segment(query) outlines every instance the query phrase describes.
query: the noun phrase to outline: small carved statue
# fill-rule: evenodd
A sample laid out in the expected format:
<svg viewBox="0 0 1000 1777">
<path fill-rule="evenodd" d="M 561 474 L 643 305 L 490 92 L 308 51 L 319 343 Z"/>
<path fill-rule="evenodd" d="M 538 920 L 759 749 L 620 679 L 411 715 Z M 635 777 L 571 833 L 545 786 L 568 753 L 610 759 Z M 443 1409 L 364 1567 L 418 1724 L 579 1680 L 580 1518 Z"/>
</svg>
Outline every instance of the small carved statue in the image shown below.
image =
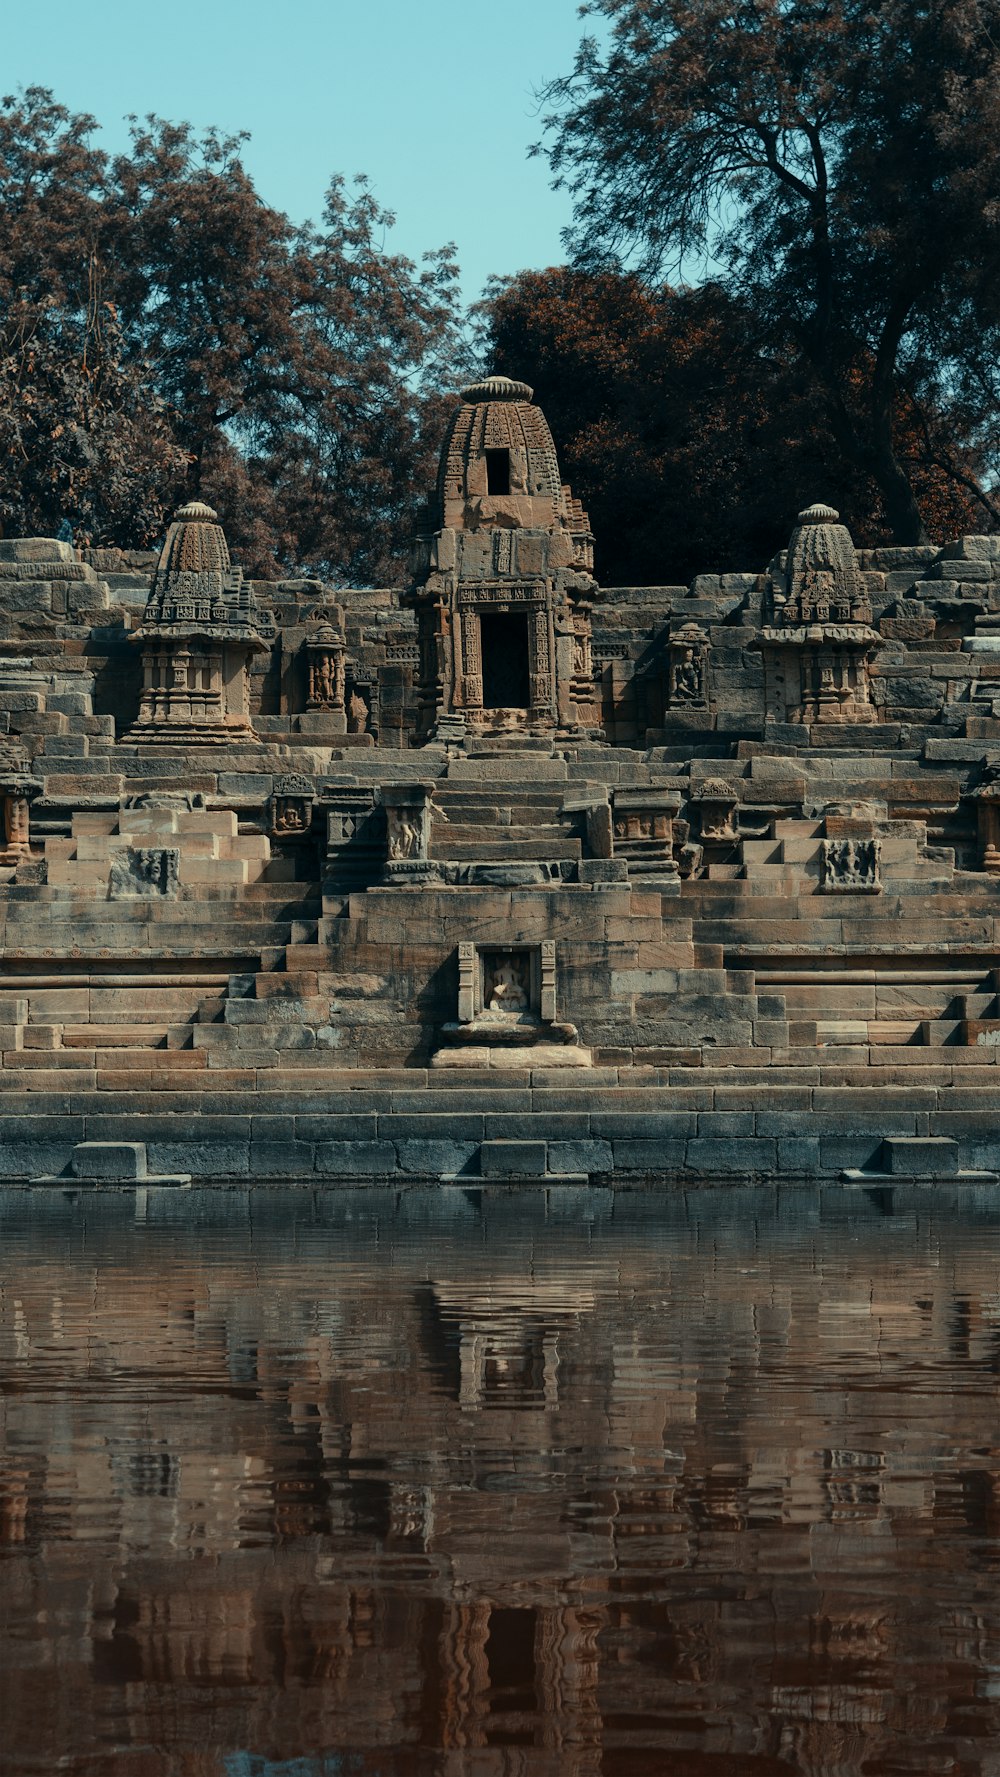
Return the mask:
<svg viewBox="0 0 1000 1777">
<path fill-rule="evenodd" d="M 682 703 L 697 704 L 703 702 L 704 683 L 702 663 L 692 648 L 686 648 L 678 660 L 672 664 L 670 695 L 672 704 Z"/>
<path fill-rule="evenodd" d="M 356 687 L 351 693 L 347 705 L 347 732 L 353 734 L 365 734 L 368 730 L 369 706 Z"/>
<path fill-rule="evenodd" d="M 528 997 L 523 976 L 523 969 L 511 958 L 500 961 L 493 970 L 488 1010 L 495 1013 L 516 1013 L 527 1009 Z"/>
<path fill-rule="evenodd" d="M 421 821 L 408 809 L 387 809 L 388 827 L 388 856 L 391 861 L 418 859 L 423 855 L 423 833 Z"/>
</svg>

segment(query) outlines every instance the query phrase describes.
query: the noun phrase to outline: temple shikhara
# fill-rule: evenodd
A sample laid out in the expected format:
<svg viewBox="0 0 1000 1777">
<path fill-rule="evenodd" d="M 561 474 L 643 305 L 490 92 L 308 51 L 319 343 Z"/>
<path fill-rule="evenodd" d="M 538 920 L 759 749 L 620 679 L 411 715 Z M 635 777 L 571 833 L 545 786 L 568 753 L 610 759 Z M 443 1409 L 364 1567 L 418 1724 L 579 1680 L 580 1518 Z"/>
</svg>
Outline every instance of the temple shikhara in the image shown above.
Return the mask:
<svg viewBox="0 0 1000 1777">
<path fill-rule="evenodd" d="M 230 557 L 224 515 L 196 500 L 177 510 L 158 557 L 33 538 L 0 541 L 0 708 L 3 794 L 0 1175 L 8 1179 L 671 1180 L 790 1177 L 877 1180 L 1000 1172 L 996 1102 L 1000 1020 L 1000 537 L 963 536 L 935 547 L 858 550 L 832 506 L 811 504 L 768 561 L 682 586 L 600 587 L 587 514 L 561 477 L 555 442 L 527 384 L 493 375 L 463 391 L 443 447 L 437 485 L 416 524 L 409 584 L 402 591 L 248 580 Z"/>
</svg>

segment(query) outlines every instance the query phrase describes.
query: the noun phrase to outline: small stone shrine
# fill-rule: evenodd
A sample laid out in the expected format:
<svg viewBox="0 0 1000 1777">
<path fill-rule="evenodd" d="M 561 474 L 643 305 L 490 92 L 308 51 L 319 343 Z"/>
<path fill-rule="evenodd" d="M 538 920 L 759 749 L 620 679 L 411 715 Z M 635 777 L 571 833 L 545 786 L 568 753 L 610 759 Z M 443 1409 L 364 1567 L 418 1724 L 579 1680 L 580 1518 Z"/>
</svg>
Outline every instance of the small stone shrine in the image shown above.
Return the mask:
<svg viewBox="0 0 1000 1777">
<path fill-rule="evenodd" d="M 251 583 L 231 561 L 222 516 L 195 500 L 177 512 L 158 556 L 36 538 L 0 540 L 1 895 L 0 1173 L 11 1180 L 111 1178 L 113 1154 L 141 1144 L 151 1179 L 381 1181 L 587 1178 L 664 1186 L 746 1180 L 1000 1175 L 1000 538 L 968 535 L 913 549 L 858 550 L 832 506 L 811 504 L 769 560 L 680 586 L 598 587 L 588 517 L 563 483 L 553 438 L 527 384 L 491 375 L 456 401 L 433 496 L 416 527 L 411 578 L 401 589 L 332 587 L 305 576 Z"/>
</svg>

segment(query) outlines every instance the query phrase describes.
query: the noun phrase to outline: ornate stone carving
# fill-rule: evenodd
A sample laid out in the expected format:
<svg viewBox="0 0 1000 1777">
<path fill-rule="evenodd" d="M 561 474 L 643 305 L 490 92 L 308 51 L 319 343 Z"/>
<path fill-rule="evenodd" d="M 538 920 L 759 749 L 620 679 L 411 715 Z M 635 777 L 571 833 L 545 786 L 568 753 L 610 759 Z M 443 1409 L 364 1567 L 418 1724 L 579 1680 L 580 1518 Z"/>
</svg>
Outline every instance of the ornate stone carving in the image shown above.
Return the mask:
<svg viewBox="0 0 1000 1777">
<path fill-rule="evenodd" d="M 430 782 L 410 785 L 385 786 L 382 791 L 382 802 L 385 810 L 386 824 L 387 873 L 391 877 L 413 877 L 415 866 L 424 866 L 428 863 L 431 831 L 431 800 L 434 786 Z"/>
<path fill-rule="evenodd" d="M 765 661 L 766 692 L 769 714 L 779 720 L 795 723 L 868 723 L 876 719 L 870 693 L 868 661 L 882 645 L 882 637 L 871 627 L 871 613 L 851 536 L 834 509 L 819 503 L 800 513 L 784 565 L 770 574 L 767 591 L 768 608 L 758 644 Z"/>
<path fill-rule="evenodd" d="M 0 862 L 7 866 L 15 865 L 31 856 L 30 832 L 30 802 L 42 787 L 41 783 L 29 777 L 25 773 L 14 770 L 9 773 L 0 772 L 0 796 L 3 800 L 3 847 L 0 853 Z"/>
<path fill-rule="evenodd" d="M 821 886 L 826 892 L 845 893 L 878 893 L 881 887 L 880 867 L 881 843 L 877 837 L 825 839 L 821 840 L 822 879 Z"/>
<path fill-rule="evenodd" d="M 291 838 L 303 836 L 311 827 L 315 794 L 311 780 L 298 774 L 289 774 L 275 779 L 267 807 L 268 832 L 275 838 Z"/>
<path fill-rule="evenodd" d="M 140 710 L 133 732 L 145 743 L 215 741 L 252 733 L 249 706 L 249 659 L 254 652 L 266 651 L 275 635 L 273 614 L 261 610 L 240 569 L 232 567 L 224 532 L 213 509 L 195 500 L 180 508 L 168 530 L 141 624 L 133 638 L 142 648 L 143 677 Z"/>
<path fill-rule="evenodd" d="M 412 591 L 420 628 L 421 737 L 443 738 L 445 722 L 457 714 L 472 733 L 596 733 L 600 724 L 590 651 L 590 606 L 595 590 L 592 578 L 592 539 L 586 514 L 561 481 L 554 447 L 544 418 L 532 404 L 530 387 L 492 376 L 465 389 L 442 455 L 436 505 L 429 521 L 438 527 L 420 540 L 414 558 L 423 577 Z"/>
<path fill-rule="evenodd" d="M 612 816 L 613 856 L 628 858 L 630 875 L 641 878 L 643 874 L 664 878 L 676 878 L 678 873 L 674 852 L 674 821 L 680 810 L 680 798 L 675 792 L 655 790 L 616 790 L 612 791 Z"/>
<path fill-rule="evenodd" d="M 129 847 L 112 860 L 109 877 L 109 899 L 172 897 L 178 896 L 179 849 L 172 847 Z"/>
<path fill-rule="evenodd" d="M 307 638 L 303 646 L 306 658 L 307 692 L 307 711 L 343 711 L 345 699 L 345 643 L 341 632 L 331 624 L 323 624 Z"/>
<path fill-rule="evenodd" d="M 989 875 L 1000 876 L 1000 776 L 990 771 L 986 781 L 971 793 L 977 809 L 979 860 L 980 869 Z"/>
<path fill-rule="evenodd" d="M 699 820 L 701 839 L 706 842 L 732 842 L 739 837 L 736 821 L 736 815 L 739 803 L 739 792 L 735 785 L 723 779 L 707 779 L 702 784 L 699 793 L 692 795 L 692 801 L 697 803 L 700 811 Z"/>
<path fill-rule="evenodd" d="M 486 1015 L 507 1018 L 518 1015 L 529 1008 L 530 980 L 529 960 L 526 954 L 511 952 L 487 953 L 484 957 L 485 984 L 484 989 Z"/>
<path fill-rule="evenodd" d="M 668 703 L 671 708 L 705 708 L 708 702 L 708 636 L 699 624 L 688 622 L 671 631 L 669 642 Z"/>
<path fill-rule="evenodd" d="M 122 804 L 124 809 L 142 811 L 160 809 L 175 812 L 190 812 L 207 808 L 207 800 L 204 792 L 170 791 L 157 789 L 125 797 Z"/>
</svg>

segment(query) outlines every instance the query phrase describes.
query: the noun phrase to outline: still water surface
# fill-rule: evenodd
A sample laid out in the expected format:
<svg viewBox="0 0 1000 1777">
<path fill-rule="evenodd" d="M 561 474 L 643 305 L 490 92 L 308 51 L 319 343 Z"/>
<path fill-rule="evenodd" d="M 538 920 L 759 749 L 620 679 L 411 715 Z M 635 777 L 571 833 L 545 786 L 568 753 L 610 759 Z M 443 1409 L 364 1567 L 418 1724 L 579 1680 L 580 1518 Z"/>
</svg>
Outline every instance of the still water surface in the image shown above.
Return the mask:
<svg viewBox="0 0 1000 1777">
<path fill-rule="evenodd" d="M 998 1776 L 1000 1761 L 1000 1203 L 984 1193 L 712 1191 L 667 1197 L 599 1192 L 334 1194 L 261 1190 L 244 1193 L 5 1194 L 0 1207 L 0 1771 L 120 1777 L 775 1777 Z"/>
</svg>

